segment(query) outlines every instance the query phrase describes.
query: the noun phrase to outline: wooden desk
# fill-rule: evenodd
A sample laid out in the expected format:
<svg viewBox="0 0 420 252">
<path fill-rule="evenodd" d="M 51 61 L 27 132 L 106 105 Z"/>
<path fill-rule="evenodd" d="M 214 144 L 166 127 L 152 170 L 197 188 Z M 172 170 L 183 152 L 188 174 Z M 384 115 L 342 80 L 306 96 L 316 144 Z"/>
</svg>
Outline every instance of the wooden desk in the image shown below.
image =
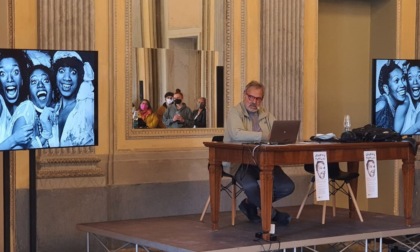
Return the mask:
<svg viewBox="0 0 420 252">
<path fill-rule="evenodd" d="M 234 163 L 248 163 L 252 164 L 255 162 L 259 165 L 260 169 L 261 212 L 263 239 L 269 240 L 270 236 L 269 233 L 271 221 L 272 190 L 273 182 L 272 171 L 275 165 L 295 165 L 309 163 L 313 163 L 313 151 L 327 151 L 328 162 L 347 162 L 349 172 L 358 172 L 359 168 L 359 162 L 364 160 L 364 151 L 376 151 L 377 156 L 377 160 L 390 160 L 401 159 L 403 163 L 402 167 L 404 191 L 404 208 L 405 224 L 410 227 L 411 221 L 415 171 L 414 163 L 416 154 L 410 144 L 406 142 L 354 143 L 299 143 L 291 145 L 274 146 L 266 145 L 257 146 L 252 144 L 229 143 L 213 142 L 204 142 L 204 145 L 209 148 L 209 175 L 211 202 L 211 209 L 212 229 L 217 231 L 218 227 L 220 204 L 220 191 L 222 172 L 221 165 L 222 161 L 228 161 Z M 357 195 L 357 180 L 354 180 L 350 183 L 355 195 Z M 354 205 L 349 201 L 350 211 L 350 217 L 354 216 Z"/>
</svg>

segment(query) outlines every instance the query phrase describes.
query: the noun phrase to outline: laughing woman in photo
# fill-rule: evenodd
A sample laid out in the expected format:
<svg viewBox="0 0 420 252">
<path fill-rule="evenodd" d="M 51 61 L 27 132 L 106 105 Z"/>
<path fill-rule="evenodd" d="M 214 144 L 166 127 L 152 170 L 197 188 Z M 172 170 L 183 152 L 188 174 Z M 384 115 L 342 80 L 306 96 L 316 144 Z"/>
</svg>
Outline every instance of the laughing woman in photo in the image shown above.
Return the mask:
<svg viewBox="0 0 420 252">
<path fill-rule="evenodd" d="M 405 65 L 407 70 L 406 76 L 407 82 L 407 91 L 406 98 L 403 104 L 398 107 L 396 112 L 395 129 L 398 133 L 399 132 L 404 135 L 410 135 L 417 134 L 420 130 L 420 62 L 417 60 L 408 60 Z"/>
<path fill-rule="evenodd" d="M 397 107 L 403 103 L 406 97 L 406 81 L 401 67 L 396 64 L 394 60 L 390 60 L 381 67 L 378 83 L 378 88 L 381 94 L 376 100 L 376 122 L 377 126 L 381 127 L 394 129 L 394 123 Z"/>
<path fill-rule="evenodd" d="M 4 50 L 0 52 L 0 107 L 1 105 L 0 114 L 0 132 L 0 150 L 5 150 L 14 148 L 19 145 L 24 145 L 30 142 L 33 129 L 33 126 L 29 124 L 19 126 L 16 126 L 14 130 L 11 123 L 12 117 L 21 101 L 25 99 L 26 95 L 23 88 L 25 76 L 26 65 L 26 58 L 24 52 L 19 50 L 13 51 Z"/>
<path fill-rule="evenodd" d="M 94 144 L 94 88 L 92 82 L 94 79 L 93 69 L 88 62 L 84 62 L 81 56 L 76 51 L 57 51 L 53 57 L 53 67 L 56 84 L 60 93 L 60 99 L 55 109 L 58 116 L 58 127 L 53 127 L 53 137 L 49 145 L 62 147 L 67 146 L 81 146 Z"/>
<path fill-rule="evenodd" d="M 51 62 L 51 57 L 46 53 L 35 50 L 28 50 L 27 54 L 31 62 L 30 66 L 27 71 L 28 75 L 27 85 L 24 85 L 24 89 L 28 95 L 28 99 L 20 104 L 12 117 L 13 133 L 20 127 L 27 124 L 33 125 L 33 133 L 31 136 L 31 141 L 25 145 L 18 145 L 13 149 L 19 149 L 36 148 L 49 147 L 49 141 L 52 137 L 52 126 L 54 122 L 54 103 L 53 98 L 58 96 L 54 94 L 55 86 L 52 81 Z"/>
</svg>

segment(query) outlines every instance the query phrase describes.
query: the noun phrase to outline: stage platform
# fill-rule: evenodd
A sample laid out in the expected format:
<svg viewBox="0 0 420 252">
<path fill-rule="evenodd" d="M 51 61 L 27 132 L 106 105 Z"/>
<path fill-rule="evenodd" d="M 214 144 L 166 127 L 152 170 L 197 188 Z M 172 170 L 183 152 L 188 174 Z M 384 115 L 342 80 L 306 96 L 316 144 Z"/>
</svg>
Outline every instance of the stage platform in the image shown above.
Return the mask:
<svg viewBox="0 0 420 252">
<path fill-rule="evenodd" d="M 337 209 L 336 217 L 332 217 L 332 209 L 328 206 L 326 222 L 323 226 L 321 222 L 322 206 L 316 205 L 306 205 L 299 220 L 294 218 L 289 226 L 277 226 L 275 232 L 278 239 L 273 242 L 263 241 L 255 238 L 255 234 L 261 230 L 261 225 L 248 222 L 244 215 L 238 212 L 235 226 L 230 225 L 230 212 L 221 212 L 218 231 L 211 230 L 210 214 L 206 214 L 203 222 L 199 221 L 200 215 L 191 215 L 116 221 L 80 224 L 76 225 L 79 230 L 87 233 L 87 250 L 104 238 L 108 238 L 125 242 L 136 249 L 128 251 L 218 251 L 222 252 L 239 251 L 287 251 L 301 251 L 301 247 L 305 251 L 325 251 L 326 244 L 348 244 L 353 241 L 360 241 L 364 243 L 370 241 L 376 241 L 374 246 L 376 251 L 381 251 L 383 238 L 394 243 L 394 238 L 409 245 L 398 244 L 398 248 L 414 246 L 411 241 L 401 241 L 413 235 L 420 234 L 420 221 L 414 218 L 412 227 L 405 226 L 403 217 L 393 216 L 368 212 L 362 212 L 364 220 L 363 224 L 358 218 L 352 219 L 348 218 L 348 209 Z M 298 206 L 279 208 L 280 211 L 285 211 L 295 217 L 298 210 Z M 358 249 L 350 249 L 346 251 L 367 251 Z M 333 249 L 327 251 L 338 251 L 342 249 Z M 410 251 L 418 251 L 414 249 Z"/>
</svg>

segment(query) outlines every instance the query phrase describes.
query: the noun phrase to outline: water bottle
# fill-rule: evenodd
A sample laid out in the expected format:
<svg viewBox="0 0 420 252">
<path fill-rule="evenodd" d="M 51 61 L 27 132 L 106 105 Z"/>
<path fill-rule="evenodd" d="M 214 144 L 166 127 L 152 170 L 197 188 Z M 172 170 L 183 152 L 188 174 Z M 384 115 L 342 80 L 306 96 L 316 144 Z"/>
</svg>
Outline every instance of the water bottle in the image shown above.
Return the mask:
<svg viewBox="0 0 420 252">
<path fill-rule="evenodd" d="M 344 131 L 346 132 L 351 130 L 351 124 L 350 117 L 349 115 L 345 115 L 344 117 L 344 121 L 343 123 L 344 127 Z"/>
<path fill-rule="evenodd" d="M 134 111 L 133 114 L 133 128 L 136 129 L 138 128 L 138 111 Z"/>
</svg>

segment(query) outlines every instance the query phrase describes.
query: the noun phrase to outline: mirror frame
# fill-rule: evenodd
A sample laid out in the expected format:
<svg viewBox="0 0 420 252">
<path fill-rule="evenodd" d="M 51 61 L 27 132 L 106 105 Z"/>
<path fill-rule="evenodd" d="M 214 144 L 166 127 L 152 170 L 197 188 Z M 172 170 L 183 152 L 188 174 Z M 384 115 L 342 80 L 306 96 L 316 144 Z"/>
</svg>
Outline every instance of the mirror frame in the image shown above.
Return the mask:
<svg viewBox="0 0 420 252">
<path fill-rule="evenodd" d="M 125 117 L 125 125 L 126 139 L 133 140 L 152 138 L 162 138 L 167 137 L 172 138 L 195 137 L 208 137 L 223 134 L 223 128 L 191 128 L 169 129 L 151 129 L 145 130 L 133 129 L 131 119 L 130 117 Z M 133 67 L 133 57 L 134 49 L 132 43 L 132 29 L 133 25 L 132 20 L 132 0 L 125 0 L 125 36 L 126 40 L 125 49 L 125 62 L 127 67 L 125 69 L 125 108 L 126 114 L 131 114 L 132 104 L 131 97 L 132 99 Z M 225 88 L 224 97 L 225 102 L 224 115 L 225 119 L 228 110 L 232 105 L 232 89 L 230 73 L 232 58 L 231 50 L 232 52 L 231 23 L 231 16 L 232 0 L 225 0 L 224 3 L 224 22 L 225 26 L 224 37 L 224 84 Z"/>
</svg>

